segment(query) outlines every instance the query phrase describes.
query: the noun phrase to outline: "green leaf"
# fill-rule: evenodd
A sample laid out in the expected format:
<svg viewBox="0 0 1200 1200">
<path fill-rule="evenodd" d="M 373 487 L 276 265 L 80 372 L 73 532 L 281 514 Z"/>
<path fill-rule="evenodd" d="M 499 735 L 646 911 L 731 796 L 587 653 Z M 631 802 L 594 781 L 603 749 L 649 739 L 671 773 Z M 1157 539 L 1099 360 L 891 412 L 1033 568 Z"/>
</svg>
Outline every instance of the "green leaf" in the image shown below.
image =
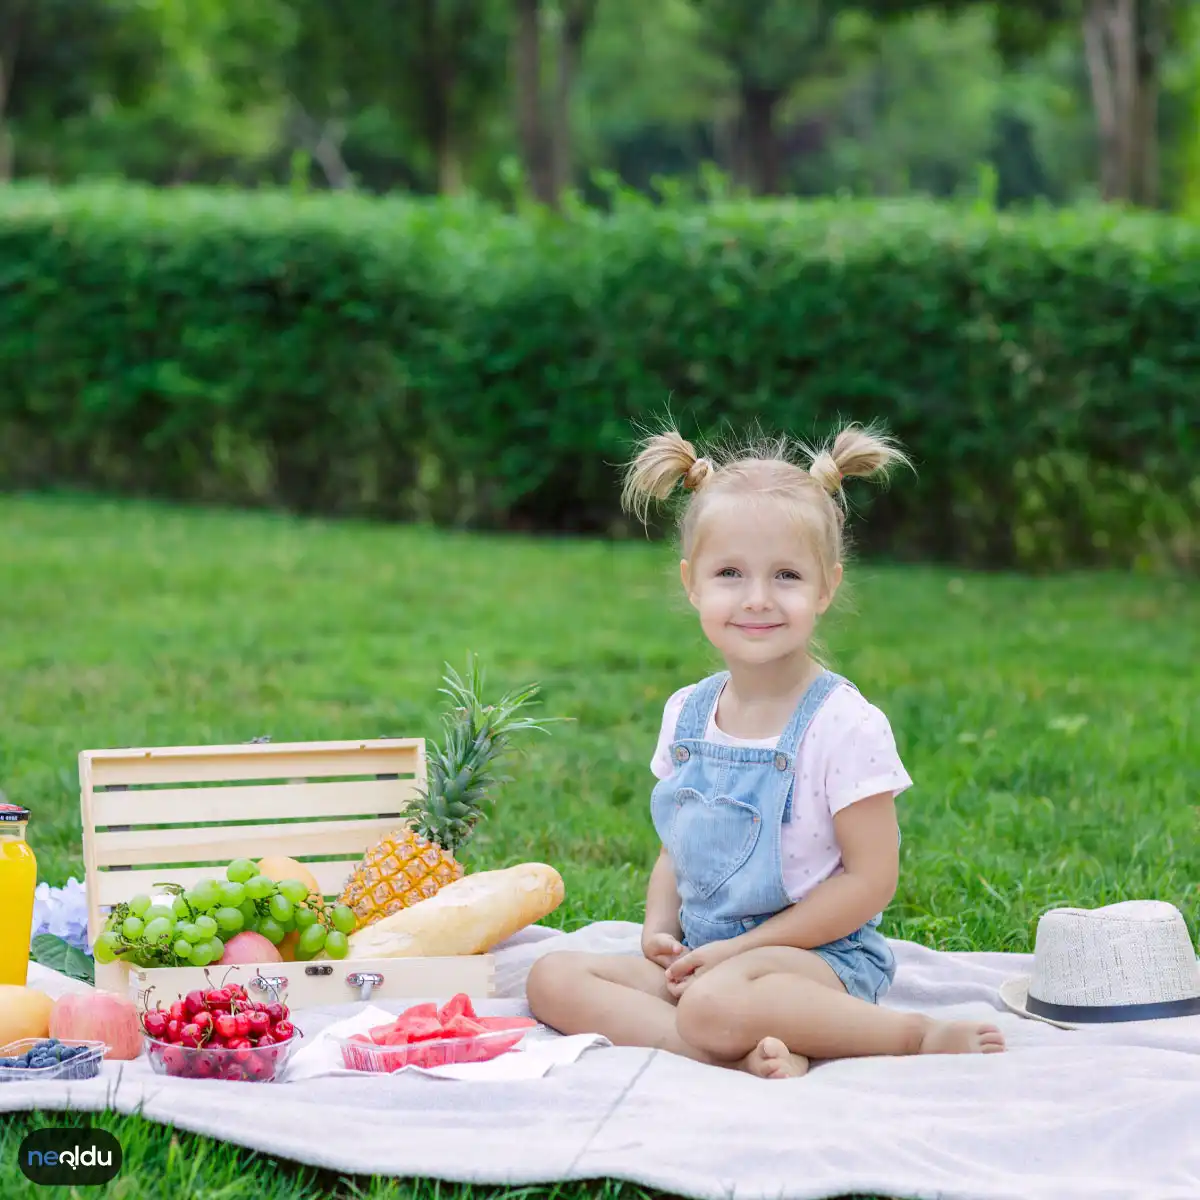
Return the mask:
<svg viewBox="0 0 1200 1200">
<path fill-rule="evenodd" d="M 66 968 L 64 973 L 74 979 L 94 985 L 94 959 L 74 946 L 68 944 L 66 954 Z"/>
<path fill-rule="evenodd" d="M 66 975 L 67 951 L 71 948 L 65 940 L 56 935 L 45 933 L 33 938 L 30 945 L 31 958 L 41 965 Z"/>
<path fill-rule="evenodd" d="M 41 965 L 71 978 L 94 984 L 94 963 L 91 957 L 57 935 L 46 933 L 35 936 L 30 943 L 31 958 Z"/>
</svg>

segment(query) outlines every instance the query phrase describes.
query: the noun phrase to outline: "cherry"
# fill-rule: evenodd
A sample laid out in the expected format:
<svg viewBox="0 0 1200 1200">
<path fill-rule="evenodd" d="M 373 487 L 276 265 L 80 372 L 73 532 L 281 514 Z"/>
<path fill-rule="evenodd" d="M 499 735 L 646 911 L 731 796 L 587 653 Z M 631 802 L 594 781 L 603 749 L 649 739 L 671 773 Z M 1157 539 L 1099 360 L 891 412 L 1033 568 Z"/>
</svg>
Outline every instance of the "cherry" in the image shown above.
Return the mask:
<svg viewBox="0 0 1200 1200">
<path fill-rule="evenodd" d="M 261 1036 L 268 1033 L 271 1026 L 271 1022 L 267 1013 L 262 1011 L 253 1011 L 247 1015 L 249 1031 Z"/>
<path fill-rule="evenodd" d="M 182 1002 L 184 1012 L 187 1017 L 192 1017 L 205 1008 L 205 993 L 201 990 L 194 990 L 187 993 Z"/>
<path fill-rule="evenodd" d="M 239 1013 L 234 1017 L 237 1027 L 237 1033 L 239 1037 L 245 1038 L 251 1032 L 251 1024 L 249 1015 L 245 1013 Z"/>
<path fill-rule="evenodd" d="M 180 1038 L 180 1043 L 185 1046 L 191 1048 L 199 1047 L 203 1038 L 203 1033 L 196 1024 L 190 1022 L 182 1027 Z"/>
<path fill-rule="evenodd" d="M 211 989 L 205 996 L 208 1006 L 212 1011 L 230 1012 L 233 998 L 228 988 Z"/>
<path fill-rule="evenodd" d="M 272 1046 L 278 1044 L 275 1037 L 269 1032 L 265 1032 L 260 1034 L 257 1040 L 257 1047 L 263 1047 Z"/>
<path fill-rule="evenodd" d="M 275 1024 L 271 1032 L 277 1042 L 283 1042 L 288 1040 L 295 1034 L 295 1029 L 292 1023 L 286 1020 L 281 1020 Z"/>
<path fill-rule="evenodd" d="M 221 1038 L 227 1042 L 238 1036 L 237 1018 L 228 1013 L 220 1013 L 214 1020 L 215 1033 Z"/>
<path fill-rule="evenodd" d="M 248 1051 L 252 1049 L 249 1039 L 244 1037 L 236 1037 L 228 1041 L 229 1048 L 236 1051 Z M 245 1061 L 244 1055 L 238 1061 Z"/>
<path fill-rule="evenodd" d="M 165 1034 L 166 1040 L 173 1043 L 179 1042 L 184 1022 L 182 1020 L 172 1017 L 167 1023 Z"/>
<path fill-rule="evenodd" d="M 260 1059 L 256 1059 L 247 1064 L 246 1071 L 246 1076 L 249 1080 L 256 1081 L 261 1081 L 268 1078 L 272 1072 L 272 1066 Z"/>
<path fill-rule="evenodd" d="M 179 1021 L 181 1024 L 187 1020 L 190 1014 L 187 1013 L 183 1000 L 177 1000 L 171 1004 L 168 1011 L 171 1019 Z"/>
<path fill-rule="evenodd" d="M 207 1009 L 203 1009 L 195 1014 L 192 1020 L 193 1023 L 200 1027 L 202 1031 L 206 1031 L 211 1032 L 214 1026 L 214 1019 L 212 1013 Z"/>
<path fill-rule="evenodd" d="M 143 1015 L 143 1028 L 150 1037 L 161 1040 L 165 1037 L 169 1018 L 163 1011 L 155 1010 Z"/>
<path fill-rule="evenodd" d="M 266 1012 L 272 1024 L 287 1019 L 288 1013 L 286 1006 L 274 1001 L 266 1006 Z"/>
</svg>

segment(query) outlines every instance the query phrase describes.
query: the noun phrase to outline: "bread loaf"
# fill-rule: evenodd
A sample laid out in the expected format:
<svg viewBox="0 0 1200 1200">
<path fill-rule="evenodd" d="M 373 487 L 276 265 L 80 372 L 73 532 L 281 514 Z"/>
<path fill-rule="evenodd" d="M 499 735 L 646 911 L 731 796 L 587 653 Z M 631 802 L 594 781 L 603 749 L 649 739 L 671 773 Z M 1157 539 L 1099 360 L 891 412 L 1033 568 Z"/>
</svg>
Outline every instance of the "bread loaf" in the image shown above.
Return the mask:
<svg viewBox="0 0 1200 1200">
<path fill-rule="evenodd" d="M 525 863 L 510 868 L 470 874 L 441 888 L 434 896 L 380 920 L 350 935 L 347 958 L 446 956 L 480 954 L 553 911 L 560 905 L 565 895 L 562 877 L 553 867 L 540 863 Z"/>
</svg>

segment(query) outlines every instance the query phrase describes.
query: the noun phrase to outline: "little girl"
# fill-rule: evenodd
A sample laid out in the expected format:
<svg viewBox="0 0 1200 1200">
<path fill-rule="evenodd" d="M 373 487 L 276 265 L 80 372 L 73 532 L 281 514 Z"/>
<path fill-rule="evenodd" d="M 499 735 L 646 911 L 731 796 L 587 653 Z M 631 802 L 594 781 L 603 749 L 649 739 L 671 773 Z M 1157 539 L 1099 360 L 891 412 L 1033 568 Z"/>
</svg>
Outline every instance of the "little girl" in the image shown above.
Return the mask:
<svg viewBox="0 0 1200 1200">
<path fill-rule="evenodd" d="M 627 471 L 622 503 L 645 521 L 651 499 L 666 500 L 679 482 L 690 495 L 681 520 L 681 585 L 726 669 L 670 696 L 651 768 L 658 780 L 650 799 L 651 816 L 662 847 L 647 887 L 641 957 L 552 951 L 534 963 L 526 987 L 535 1017 L 564 1033 L 600 1032 L 617 1045 L 653 1047 L 771 1079 L 802 1075 L 811 1058 L 1002 1051 L 1004 1038 L 993 1024 L 941 1021 L 878 1006 L 895 976 L 895 958 L 877 926 L 898 885 L 899 836 L 893 798 L 911 785 L 885 717 L 846 680 L 819 665 L 809 648 L 816 622 L 834 600 L 843 572 L 843 479 L 870 476 L 906 459 L 889 439 L 852 425 L 802 467 L 789 459 L 785 442 L 715 464 L 673 430 L 648 438 Z"/>
</svg>

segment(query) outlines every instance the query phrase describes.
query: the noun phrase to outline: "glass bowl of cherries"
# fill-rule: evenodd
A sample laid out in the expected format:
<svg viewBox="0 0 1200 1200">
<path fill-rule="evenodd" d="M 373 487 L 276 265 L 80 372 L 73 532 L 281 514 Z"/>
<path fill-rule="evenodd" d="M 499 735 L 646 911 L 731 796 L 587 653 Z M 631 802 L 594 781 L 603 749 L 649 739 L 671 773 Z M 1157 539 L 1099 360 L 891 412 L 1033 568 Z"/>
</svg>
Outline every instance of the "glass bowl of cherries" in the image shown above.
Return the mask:
<svg viewBox="0 0 1200 1200">
<path fill-rule="evenodd" d="M 145 1044 L 152 1069 L 158 1073 L 176 1077 L 270 1083 L 280 1076 L 301 1033 L 291 1022 L 288 1007 L 277 999 L 269 1002 L 251 1000 L 242 986 L 235 984 L 192 991 L 168 1005 L 146 1008 L 140 1016 Z"/>
</svg>

